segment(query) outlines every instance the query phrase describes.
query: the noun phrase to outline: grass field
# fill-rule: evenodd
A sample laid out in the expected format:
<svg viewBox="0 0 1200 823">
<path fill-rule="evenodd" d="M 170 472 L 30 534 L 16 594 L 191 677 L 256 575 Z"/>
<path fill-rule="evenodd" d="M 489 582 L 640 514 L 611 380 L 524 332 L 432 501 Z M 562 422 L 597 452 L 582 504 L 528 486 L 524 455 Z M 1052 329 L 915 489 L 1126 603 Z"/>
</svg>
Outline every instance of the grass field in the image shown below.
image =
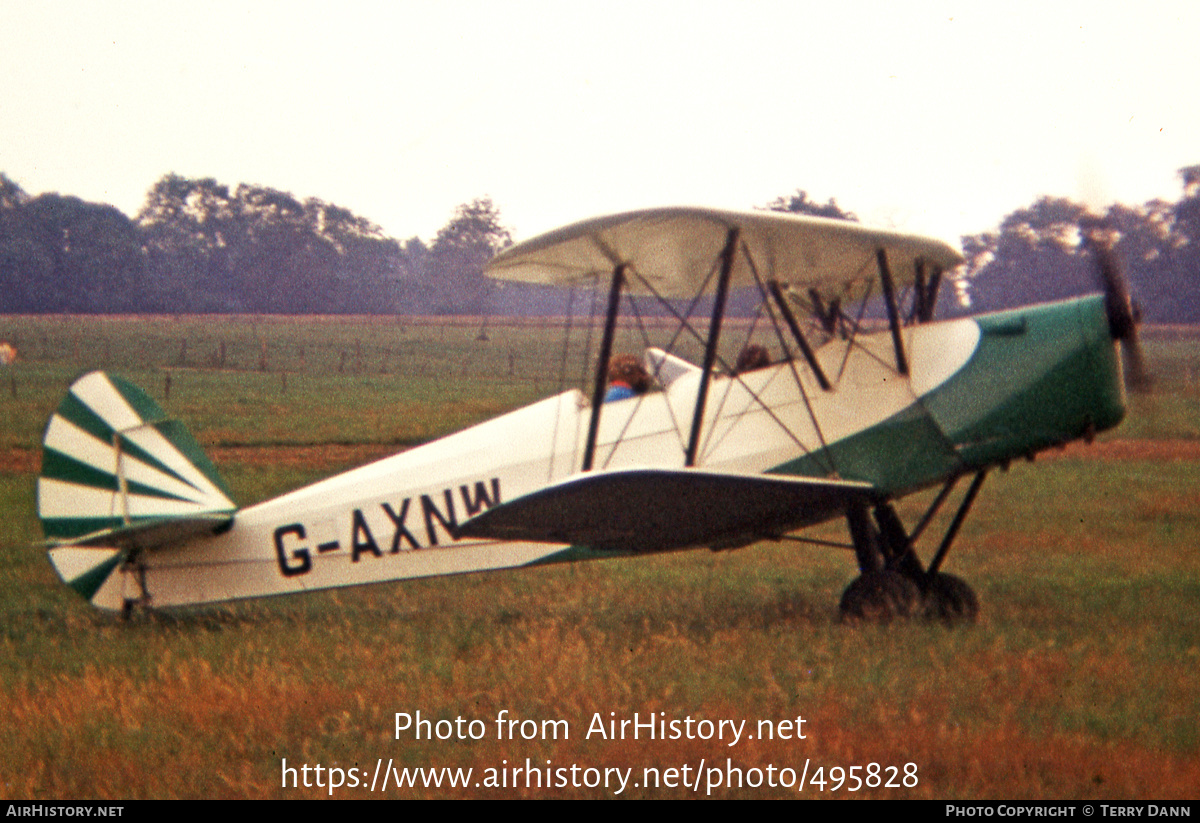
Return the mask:
<svg viewBox="0 0 1200 823">
<path fill-rule="evenodd" d="M 0 340 L 15 340 L 23 359 L 0 373 L 0 701 L 8 721 L 0 729 L 0 798 L 295 798 L 328 796 L 328 785 L 303 787 L 302 766 L 362 770 L 363 784 L 384 767 L 473 769 L 467 787 L 338 788 L 336 797 L 611 797 L 623 769 L 632 769 L 622 797 L 704 797 L 708 780 L 716 797 L 777 797 L 1161 799 L 1195 798 L 1200 781 L 1200 454 L 1200 349 L 1193 338 L 1152 337 L 1147 350 L 1159 379 L 1153 395 L 1134 399 L 1127 423 L 1091 447 L 1074 447 L 992 475 L 947 564 L 979 591 L 983 612 L 977 626 L 951 629 L 926 623 L 856 627 L 838 624 L 835 603 L 856 569 L 849 553 L 788 543 L 399 583 L 136 618 L 127 623 L 99 613 L 60 584 L 45 558 L 33 507 L 41 426 L 73 376 L 86 368 L 108 367 L 139 383 L 194 430 L 243 505 L 548 394 L 582 367 L 560 365 L 557 334 L 535 326 L 508 326 L 436 325 L 394 320 L 125 320 L 0 318 Z M 753 740 L 698 739 L 606 740 L 588 728 L 636 714 L 700 733 L 711 722 L 744 720 Z M 411 730 L 395 734 L 397 712 L 435 721 L 480 720 L 481 739 L 415 740 Z M 527 723 L 498 740 L 499 713 Z M 759 721 L 769 721 L 777 739 L 761 739 Z M 840 527 L 819 534 L 843 540 Z"/>
</svg>

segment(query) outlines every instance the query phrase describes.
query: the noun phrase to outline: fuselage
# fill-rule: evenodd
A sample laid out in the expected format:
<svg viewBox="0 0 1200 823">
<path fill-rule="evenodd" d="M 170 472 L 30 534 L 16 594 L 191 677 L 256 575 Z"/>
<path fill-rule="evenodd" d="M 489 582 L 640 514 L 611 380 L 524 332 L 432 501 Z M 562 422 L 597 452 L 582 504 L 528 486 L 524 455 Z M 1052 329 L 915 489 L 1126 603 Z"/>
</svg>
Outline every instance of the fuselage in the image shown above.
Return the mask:
<svg viewBox="0 0 1200 823">
<path fill-rule="evenodd" d="M 1091 297 L 986 316 L 909 326 L 902 331 L 910 373 L 899 375 L 889 334 L 861 334 L 854 341 L 831 340 L 816 352 L 834 387 L 823 391 L 803 360 L 780 363 L 741 375 L 712 377 L 695 467 L 734 473 L 770 473 L 867 481 L 886 497 L 901 496 L 968 472 L 1116 426 L 1124 412 L 1119 360 L 1108 331 L 1102 298 Z M 574 389 L 439 440 L 241 510 L 225 532 L 145 554 L 140 570 L 112 575 L 92 599 L 97 605 L 117 609 L 143 585 L 152 605 L 160 607 L 532 564 L 563 552 L 565 545 L 453 539 L 452 530 L 473 515 L 579 472 L 591 408 L 581 392 Z M 701 375 L 694 367 L 678 373 L 660 390 L 602 406 L 593 471 L 635 467 L 682 468 Z"/>
</svg>

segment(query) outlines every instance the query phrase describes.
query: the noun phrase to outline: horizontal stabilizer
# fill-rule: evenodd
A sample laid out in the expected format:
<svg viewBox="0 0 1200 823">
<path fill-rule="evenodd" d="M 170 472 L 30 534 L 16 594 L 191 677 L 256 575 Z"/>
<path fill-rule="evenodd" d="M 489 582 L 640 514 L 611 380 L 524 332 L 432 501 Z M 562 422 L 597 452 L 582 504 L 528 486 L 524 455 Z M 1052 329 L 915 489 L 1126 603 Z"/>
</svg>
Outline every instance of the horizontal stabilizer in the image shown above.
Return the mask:
<svg viewBox="0 0 1200 823">
<path fill-rule="evenodd" d="M 582 474 L 490 509 L 460 524 L 456 536 L 569 544 L 622 552 L 649 552 L 700 546 L 726 548 L 776 536 L 842 513 L 854 501 L 871 495 L 872 485 L 850 481 L 730 474 L 690 469 L 665 470 L 633 469 Z"/>
<path fill-rule="evenodd" d="M 147 550 L 177 544 L 196 536 L 215 533 L 230 526 L 233 516 L 213 514 L 186 518 L 166 518 L 154 521 L 142 521 L 134 525 L 103 530 L 66 541 L 50 541 L 49 557 L 62 581 L 89 600 L 133 550 Z"/>
<path fill-rule="evenodd" d="M 142 520 L 128 526 L 100 530 L 92 534 L 61 540 L 47 541 L 47 545 L 54 546 L 97 547 L 146 550 L 173 545 L 184 542 L 193 537 L 220 532 L 232 524 L 234 515 L 215 513 L 185 517 L 170 517 L 153 520 Z"/>
</svg>

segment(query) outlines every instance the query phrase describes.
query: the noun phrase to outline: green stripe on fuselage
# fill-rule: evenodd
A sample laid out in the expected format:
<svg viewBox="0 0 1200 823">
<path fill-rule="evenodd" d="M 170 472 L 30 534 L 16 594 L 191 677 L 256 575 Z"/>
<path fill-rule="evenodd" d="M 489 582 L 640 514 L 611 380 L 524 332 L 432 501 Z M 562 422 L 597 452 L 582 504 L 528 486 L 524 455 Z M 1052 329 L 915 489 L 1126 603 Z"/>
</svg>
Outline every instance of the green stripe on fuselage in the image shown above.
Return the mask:
<svg viewBox="0 0 1200 823">
<path fill-rule="evenodd" d="M 819 451 L 770 469 L 771 473 L 824 477 L 831 460 L 839 478 L 870 482 L 884 495 L 900 494 L 934 484 L 955 474 L 1014 459 L 1115 426 L 1124 415 L 1119 359 L 1109 334 L 1102 296 L 1093 296 L 973 318 L 982 330 L 978 347 L 964 367 L 901 413 Z"/>
<path fill-rule="evenodd" d="M 1116 426 L 1125 415 L 1118 354 L 1109 333 L 1102 296 L 1094 296 L 978 317 L 982 336 L 976 353 L 958 373 L 923 398 L 926 407 L 969 467 L 976 468 L 1030 454 Z"/>
<path fill-rule="evenodd" d="M 951 446 L 921 404 L 917 403 L 882 422 L 830 445 L 827 449 L 809 454 L 769 470 L 773 474 L 826 477 L 831 460 L 839 478 L 869 482 L 886 495 L 923 486 L 960 471 L 961 465 Z"/>
<path fill-rule="evenodd" d="M 620 550 L 599 550 L 583 545 L 572 545 L 565 548 L 524 564 L 525 567 L 577 562 L 600 559 L 606 559 L 637 556 L 639 552 Z M 643 552 L 647 554 L 653 552 Z"/>
</svg>

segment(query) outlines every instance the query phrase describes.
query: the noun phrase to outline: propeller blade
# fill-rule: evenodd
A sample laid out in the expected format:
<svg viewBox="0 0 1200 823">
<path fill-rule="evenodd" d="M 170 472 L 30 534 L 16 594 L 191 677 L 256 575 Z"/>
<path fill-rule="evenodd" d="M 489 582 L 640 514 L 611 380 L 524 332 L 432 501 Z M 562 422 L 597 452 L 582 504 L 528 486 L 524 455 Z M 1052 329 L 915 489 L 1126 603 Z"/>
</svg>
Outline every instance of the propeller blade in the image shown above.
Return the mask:
<svg viewBox="0 0 1200 823">
<path fill-rule="evenodd" d="M 1113 339 L 1120 342 L 1124 360 L 1126 380 L 1128 386 L 1132 391 L 1140 393 L 1149 390 L 1152 381 L 1146 367 L 1138 332 L 1140 321 L 1140 311 L 1131 296 L 1123 268 L 1116 252 L 1109 224 L 1104 218 L 1096 218 L 1083 225 L 1085 243 L 1091 251 L 1096 267 L 1097 278 L 1104 292 L 1110 330 Z"/>
</svg>

